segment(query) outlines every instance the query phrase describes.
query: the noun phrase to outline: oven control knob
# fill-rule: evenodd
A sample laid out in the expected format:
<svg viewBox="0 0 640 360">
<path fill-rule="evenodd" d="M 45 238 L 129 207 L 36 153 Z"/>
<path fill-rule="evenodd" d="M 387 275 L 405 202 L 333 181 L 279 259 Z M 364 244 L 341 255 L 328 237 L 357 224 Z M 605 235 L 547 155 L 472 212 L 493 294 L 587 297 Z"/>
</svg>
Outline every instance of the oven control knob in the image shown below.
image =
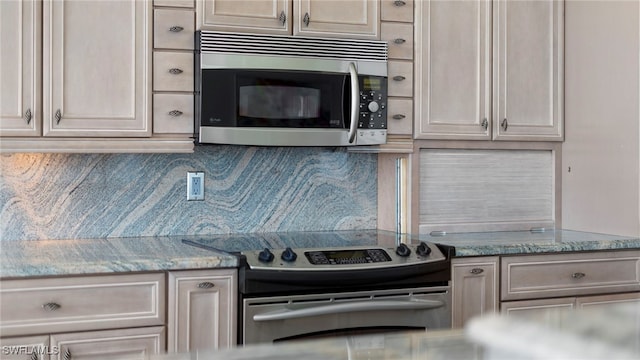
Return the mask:
<svg viewBox="0 0 640 360">
<path fill-rule="evenodd" d="M 417 254 L 420 256 L 427 256 L 431 253 L 431 249 L 425 242 L 421 242 L 418 246 L 416 250 Z"/>
<path fill-rule="evenodd" d="M 402 243 L 396 248 L 396 254 L 401 257 L 407 257 L 411 254 L 411 250 L 410 249 L 406 244 Z"/>
<path fill-rule="evenodd" d="M 292 262 L 296 260 L 297 256 L 297 254 L 289 247 L 288 247 L 282 252 L 281 257 L 281 259 L 284 261 L 288 262 Z"/>
<path fill-rule="evenodd" d="M 258 255 L 258 257 L 259 261 L 264 262 L 268 262 L 266 263 L 273 261 L 274 257 L 274 254 L 267 248 L 263 249 Z"/>
</svg>

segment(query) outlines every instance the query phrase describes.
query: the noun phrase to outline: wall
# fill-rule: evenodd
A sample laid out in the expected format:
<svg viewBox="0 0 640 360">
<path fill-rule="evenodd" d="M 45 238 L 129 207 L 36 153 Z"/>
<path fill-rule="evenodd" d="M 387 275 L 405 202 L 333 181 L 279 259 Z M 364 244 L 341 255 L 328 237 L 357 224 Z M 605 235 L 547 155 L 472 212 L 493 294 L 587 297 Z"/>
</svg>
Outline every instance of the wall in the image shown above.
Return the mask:
<svg viewBox="0 0 640 360">
<path fill-rule="evenodd" d="M 563 167 L 562 184 L 562 228 L 634 236 L 640 236 L 640 56 L 640 1 L 567 1 L 565 5 L 565 141 L 562 146 Z"/>
<path fill-rule="evenodd" d="M 229 146 L 200 146 L 191 154 L 4 154 L 0 156 L 0 236 L 3 241 L 22 239 L 64 239 L 168 235 L 364 229 L 375 229 L 377 220 L 377 156 L 373 154 L 353 154 L 341 148 L 272 148 Z M 205 201 L 186 201 L 186 171 L 205 171 Z"/>
</svg>

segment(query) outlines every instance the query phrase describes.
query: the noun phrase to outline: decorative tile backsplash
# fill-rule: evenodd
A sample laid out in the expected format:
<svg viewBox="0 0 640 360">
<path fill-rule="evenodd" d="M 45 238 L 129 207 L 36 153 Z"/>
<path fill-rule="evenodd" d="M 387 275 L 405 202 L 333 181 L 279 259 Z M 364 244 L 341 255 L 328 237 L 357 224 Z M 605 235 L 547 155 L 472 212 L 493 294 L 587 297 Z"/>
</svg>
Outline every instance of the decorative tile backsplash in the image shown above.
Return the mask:
<svg viewBox="0 0 640 360">
<path fill-rule="evenodd" d="M 139 236 L 305 231 L 375 229 L 377 221 L 377 156 L 373 154 L 349 153 L 343 148 L 305 148 L 221 146 L 197 146 L 193 154 L 5 154 L 0 156 L 0 240 L 39 239 L 71 239 Z M 186 201 L 186 171 L 205 171 L 205 201 Z"/>
</svg>

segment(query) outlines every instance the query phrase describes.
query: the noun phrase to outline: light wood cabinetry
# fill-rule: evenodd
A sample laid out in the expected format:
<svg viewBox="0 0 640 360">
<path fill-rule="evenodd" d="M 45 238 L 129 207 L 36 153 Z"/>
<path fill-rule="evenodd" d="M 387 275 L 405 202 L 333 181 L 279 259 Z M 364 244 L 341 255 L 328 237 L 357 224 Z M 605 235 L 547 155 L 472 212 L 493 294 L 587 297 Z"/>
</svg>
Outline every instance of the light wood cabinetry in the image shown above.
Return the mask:
<svg viewBox="0 0 640 360">
<path fill-rule="evenodd" d="M 152 128 L 152 71 L 153 17 L 151 1 L 109 1 L 55 0 L 33 1 L 2 1 L 0 15 L 3 60 L 0 69 L 2 87 L 0 118 L 0 152 L 191 152 L 194 142 L 188 137 L 155 137 Z M 192 41 L 192 32 L 186 36 Z"/>
<path fill-rule="evenodd" d="M 232 269 L 213 270 L 174 271 L 169 273 L 168 312 L 168 352 L 187 352 L 197 350 L 228 348 L 236 345 L 236 335 L 237 269 Z"/>
<path fill-rule="evenodd" d="M 480 257 L 478 258 L 453 258 L 452 263 L 452 327 L 457 328 L 463 327 L 467 321 L 473 317 L 480 316 L 484 314 L 497 312 L 499 307 L 499 293 L 498 289 L 499 283 L 498 279 L 499 271 L 498 263 L 500 257 Z"/>
<path fill-rule="evenodd" d="M 41 132 L 41 58 L 41 8 L 35 0 L 26 0 L 22 1 L 0 1 L 0 51 L 2 58 L 0 65 L 0 136 L 39 136 Z"/>
<path fill-rule="evenodd" d="M 416 2 L 416 18 L 420 18 L 416 25 L 417 60 L 415 73 L 416 93 L 416 139 L 499 140 L 528 140 L 561 141 L 563 137 L 563 1 L 448 1 L 437 0 Z"/>
<path fill-rule="evenodd" d="M 0 339 L 0 341 L 2 358 L 6 360 L 32 360 L 49 359 L 50 355 L 59 351 L 50 346 L 50 337 L 46 335 L 40 335 L 36 336 L 29 336 L 5 338 Z"/>
<path fill-rule="evenodd" d="M 379 39 L 379 0 L 348 0 L 339 2 L 319 0 L 263 0 L 251 1 L 219 0 L 204 0 L 197 3 L 198 29 L 238 32 L 269 33 L 285 35 L 360 38 Z"/>
<path fill-rule="evenodd" d="M 547 321 L 556 321 L 559 317 L 555 315 L 553 310 L 558 310 L 593 307 L 615 303 L 640 302 L 640 251 L 608 251 L 584 253 L 516 256 L 509 256 L 501 258 L 501 311 L 510 315 L 529 317 L 545 316 Z"/>
<path fill-rule="evenodd" d="M 195 11 L 194 2 L 176 2 L 154 1 L 154 20 L 153 83 L 153 134 L 158 137 L 171 136 L 187 139 L 194 134 L 194 47 Z"/>
</svg>

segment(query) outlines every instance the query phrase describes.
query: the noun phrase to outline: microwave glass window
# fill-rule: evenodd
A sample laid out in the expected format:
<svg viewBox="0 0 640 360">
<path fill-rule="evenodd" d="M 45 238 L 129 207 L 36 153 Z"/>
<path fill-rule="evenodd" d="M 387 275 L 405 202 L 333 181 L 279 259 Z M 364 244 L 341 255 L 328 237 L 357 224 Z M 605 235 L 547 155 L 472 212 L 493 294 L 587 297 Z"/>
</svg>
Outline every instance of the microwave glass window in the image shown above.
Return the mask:
<svg viewBox="0 0 640 360">
<path fill-rule="evenodd" d="M 320 117 L 320 99 L 321 93 L 319 89 L 305 87 L 289 86 L 266 85 L 239 86 L 239 97 L 238 112 L 241 117 L 271 119 L 312 119 Z"/>
</svg>

